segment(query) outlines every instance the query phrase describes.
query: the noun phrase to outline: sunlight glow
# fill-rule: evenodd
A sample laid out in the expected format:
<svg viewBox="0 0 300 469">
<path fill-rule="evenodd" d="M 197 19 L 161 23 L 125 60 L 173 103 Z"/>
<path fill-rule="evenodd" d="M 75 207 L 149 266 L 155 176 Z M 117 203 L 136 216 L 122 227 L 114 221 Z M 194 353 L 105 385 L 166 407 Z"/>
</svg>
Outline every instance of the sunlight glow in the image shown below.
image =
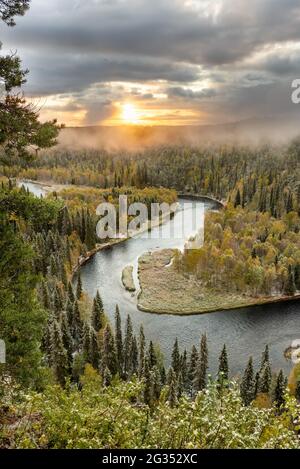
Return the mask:
<svg viewBox="0 0 300 469">
<path fill-rule="evenodd" d="M 133 104 L 129 103 L 126 103 L 122 105 L 122 118 L 125 123 L 130 124 L 138 124 L 140 119 L 139 118 L 139 113 L 137 109 Z"/>
</svg>

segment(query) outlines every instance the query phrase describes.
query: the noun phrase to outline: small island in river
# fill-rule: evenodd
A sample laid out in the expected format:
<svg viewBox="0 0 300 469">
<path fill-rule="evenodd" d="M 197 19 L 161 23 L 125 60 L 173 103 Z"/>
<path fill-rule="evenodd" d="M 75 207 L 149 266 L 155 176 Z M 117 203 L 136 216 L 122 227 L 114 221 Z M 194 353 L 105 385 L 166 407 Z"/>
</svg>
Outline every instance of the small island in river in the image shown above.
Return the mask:
<svg viewBox="0 0 300 469">
<path fill-rule="evenodd" d="M 133 277 L 133 266 L 129 265 L 124 268 L 122 272 L 122 282 L 125 289 L 130 292 L 135 292 L 136 289 Z"/>
</svg>

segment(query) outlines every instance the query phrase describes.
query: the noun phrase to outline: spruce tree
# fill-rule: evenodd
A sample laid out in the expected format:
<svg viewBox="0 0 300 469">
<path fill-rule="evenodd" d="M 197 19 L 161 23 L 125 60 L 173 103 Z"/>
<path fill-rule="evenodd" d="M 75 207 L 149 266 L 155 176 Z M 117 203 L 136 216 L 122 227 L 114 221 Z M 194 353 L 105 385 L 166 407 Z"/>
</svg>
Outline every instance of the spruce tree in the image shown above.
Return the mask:
<svg viewBox="0 0 300 469">
<path fill-rule="evenodd" d="M 59 323 L 56 321 L 54 321 L 52 330 L 51 339 L 51 343 L 52 367 L 56 378 L 58 382 L 61 386 L 65 386 L 66 380 L 68 373 L 69 367 L 67 353 L 64 347 L 62 335 Z"/>
<path fill-rule="evenodd" d="M 181 364 L 180 366 L 183 384 L 184 391 L 187 391 L 188 389 L 189 384 L 188 381 L 188 377 L 187 358 L 187 352 L 185 349 L 180 359 Z"/>
<path fill-rule="evenodd" d="M 77 301 L 76 300 L 73 306 L 72 327 L 72 334 L 74 342 L 75 350 L 79 349 L 82 343 L 83 325 L 80 314 L 79 306 Z"/>
<path fill-rule="evenodd" d="M 197 363 L 198 361 L 198 353 L 197 349 L 193 344 L 192 348 L 189 362 L 188 369 L 188 380 L 190 388 L 192 387 L 195 375 Z"/>
<path fill-rule="evenodd" d="M 79 300 L 80 300 L 81 296 L 83 291 L 82 286 L 81 276 L 79 272 L 78 276 L 76 292 L 76 299 Z"/>
<path fill-rule="evenodd" d="M 248 406 L 254 400 L 255 396 L 255 383 L 253 365 L 253 361 L 252 357 L 250 357 L 242 379 L 242 382 L 240 388 L 241 397 L 245 405 Z"/>
<path fill-rule="evenodd" d="M 112 381 L 112 375 L 108 367 L 105 367 L 105 369 L 103 373 L 103 385 L 106 387 L 110 386 Z"/>
<path fill-rule="evenodd" d="M 228 381 L 229 375 L 228 359 L 227 354 L 226 345 L 224 344 L 221 354 L 219 358 L 219 364 L 218 377 L 218 381 L 221 385 L 222 384 L 227 381 Z"/>
<path fill-rule="evenodd" d="M 279 408 L 284 404 L 285 400 L 284 401 L 285 387 L 285 381 L 284 377 L 283 372 L 281 369 L 280 371 L 277 378 L 275 390 L 275 400 L 274 398 L 277 407 Z"/>
<path fill-rule="evenodd" d="M 258 392 L 261 393 L 269 394 L 271 385 L 271 380 L 272 378 L 270 365 L 267 361 L 264 365 L 260 372 L 259 377 Z"/>
<path fill-rule="evenodd" d="M 104 322 L 104 317 L 103 304 L 99 293 L 97 290 L 97 293 L 93 301 L 93 307 L 91 317 L 91 323 L 96 332 L 98 332 L 102 329 Z"/>
<path fill-rule="evenodd" d="M 71 282 L 68 282 L 68 289 L 67 287 L 68 298 L 72 304 L 73 304 L 75 300 L 75 296 L 73 290 L 73 288 Z"/>
<path fill-rule="evenodd" d="M 156 354 L 153 343 L 154 342 L 150 341 L 149 346 L 148 354 L 149 366 L 151 370 L 157 363 L 157 359 Z"/>
<path fill-rule="evenodd" d="M 60 319 L 61 312 L 63 308 L 63 301 L 62 297 L 61 292 L 57 285 L 56 284 L 54 291 L 53 305 L 55 314 L 57 320 L 61 320 Z"/>
<path fill-rule="evenodd" d="M 153 377 L 153 396 L 155 401 L 158 401 L 160 397 L 161 389 L 162 385 L 161 380 L 161 374 L 159 368 L 156 366 L 155 366 L 152 371 Z"/>
<path fill-rule="evenodd" d="M 178 339 L 176 338 L 173 348 L 172 355 L 172 365 L 171 365 L 177 377 L 179 375 L 180 369 L 180 355 L 178 343 Z"/>
<path fill-rule="evenodd" d="M 203 334 L 201 339 L 200 350 L 199 358 L 198 358 L 195 371 L 193 383 L 193 387 L 196 392 L 203 390 L 206 386 L 207 377 L 208 361 L 207 339 L 205 334 Z M 228 374 L 228 369 L 227 371 L 227 376 Z"/>
<path fill-rule="evenodd" d="M 63 311 L 61 318 L 61 328 L 63 344 L 66 350 L 67 354 L 68 361 L 69 371 L 71 371 L 72 365 L 73 355 L 72 357 L 73 347 L 73 343 L 68 319 L 67 314 Z"/>
<path fill-rule="evenodd" d="M 132 366 L 131 359 L 131 355 L 133 336 L 133 331 L 131 318 L 128 314 L 126 322 L 126 326 L 124 342 L 124 365 L 123 369 L 125 378 L 129 377 L 131 373 Z"/>
<path fill-rule="evenodd" d="M 234 203 L 234 207 L 237 207 L 241 205 L 241 197 L 240 190 L 238 189 L 236 194 Z"/>
<path fill-rule="evenodd" d="M 118 365 L 118 370 L 120 375 L 122 374 L 123 366 L 123 342 L 122 333 L 121 318 L 119 309 L 118 305 L 116 305 L 115 316 L 115 339 L 117 355 Z"/>
<path fill-rule="evenodd" d="M 102 356 L 103 362 L 102 360 L 103 371 L 107 366 L 113 377 L 117 373 L 118 369 L 117 362 L 117 357 L 114 338 L 109 323 L 105 327 L 103 335 L 103 351 Z"/>
<path fill-rule="evenodd" d="M 91 353 L 91 363 L 94 369 L 98 370 L 100 367 L 100 349 L 97 334 L 93 327 L 90 327 L 90 333 Z"/>
<path fill-rule="evenodd" d="M 148 359 L 145 359 L 143 377 L 144 382 L 144 386 L 143 395 L 144 403 L 150 407 L 152 407 L 153 401 L 153 386 L 149 364 L 149 363 Z"/>
<path fill-rule="evenodd" d="M 42 293 L 42 297 L 43 305 L 48 311 L 50 308 L 50 300 L 48 287 L 46 282 L 42 282 L 42 288 L 41 286 Z"/>
<path fill-rule="evenodd" d="M 73 312 L 74 302 L 72 302 L 68 297 L 65 308 L 65 313 L 66 311 L 69 327 L 71 334 L 72 332 L 72 324 Z"/>
<path fill-rule="evenodd" d="M 143 326 L 141 324 L 139 335 L 139 367 L 138 374 L 139 378 L 141 378 L 143 374 L 144 363 L 145 359 L 145 338 Z"/>
<path fill-rule="evenodd" d="M 295 398 L 298 400 L 296 401 L 300 401 L 300 380 L 298 379 L 296 383 L 295 394 Z"/>
<path fill-rule="evenodd" d="M 296 291 L 296 287 L 295 282 L 293 270 L 291 265 L 288 266 L 288 271 L 287 278 L 285 283 L 284 290 L 285 294 L 289 296 L 293 296 L 294 295 Z"/>
<path fill-rule="evenodd" d="M 300 264 L 296 264 L 294 272 L 294 276 L 295 286 L 297 290 L 300 290 Z"/>
<path fill-rule="evenodd" d="M 133 336 L 132 344 L 131 349 L 130 355 L 131 369 L 131 374 L 133 374 L 137 375 L 139 367 L 138 356 L 138 350 L 137 341 L 135 336 Z"/>
<path fill-rule="evenodd" d="M 168 400 L 171 408 L 175 407 L 177 403 L 177 392 L 178 394 L 177 380 L 175 372 L 172 367 L 171 367 L 168 372 L 167 380 L 168 388 Z"/>
<path fill-rule="evenodd" d="M 267 344 L 264 351 L 262 354 L 261 364 L 259 372 L 257 379 L 256 388 L 256 392 L 259 393 L 269 393 L 271 385 L 271 381 L 272 377 L 270 362 L 269 355 L 269 348 Z"/>
<path fill-rule="evenodd" d="M 86 322 L 85 324 L 84 322 L 83 329 L 82 349 L 85 363 L 90 363 L 91 365 L 92 359 L 91 352 L 92 348 L 91 339 L 90 327 Z"/>
</svg>

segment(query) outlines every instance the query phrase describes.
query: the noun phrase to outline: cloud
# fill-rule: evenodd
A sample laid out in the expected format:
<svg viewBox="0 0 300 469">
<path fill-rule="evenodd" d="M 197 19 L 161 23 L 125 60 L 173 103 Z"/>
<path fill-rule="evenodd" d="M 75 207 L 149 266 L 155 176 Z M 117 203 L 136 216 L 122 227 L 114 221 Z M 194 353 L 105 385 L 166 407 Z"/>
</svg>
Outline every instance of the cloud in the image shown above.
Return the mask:
<svg viewBox="0 0 300 469">
<path fill-rule="evenodd" d="M 273 90 L 280 90 L 283 101 L 290 93 L 289 77 L 300 75 L 300 0 L 191 0 L 80 0 L 32 0 L 31 10 L 23 17 L 18 19 L 16 28 L 1 28 L 1 39 L 6 49 L 17 49 L 30 73 L 27 90 L 32 96 L 70 96 L 72 106 L 86 106 L 86 121 L 90 122 L 114 113 L 115 102 L 124 100 L 131 94 L 133 99 L 146 102 L 157 101 L 157 105 L 164 106 L 164 101 L 151 91 L 128 91 L 126 87 L 116 89 L 115 82 L 161 84 L 161 92 L 184 108 L 205 109 L 208 115 L 215 115 L 215 119 L 228 116 L 227 109 L 234 113 L 233 119 L 248 113 L 263 113 L 261 102 L 274 113 L 282 111 L 282 101 L 273 95 Z M 99 111 L 99 106 L 103 106 L 103 111 Z M 289 108 L 290 102 L 283 107 Z"/>
<path fill-rule="evenodd" d="M 192 89 L 179 87 L 171 87 L 167 90 L 169 98 L 170 97 L 175 97 L 193 99 L 201 99 L 210 98 L 216 96 L 217 93 L 215 89 L 209 88 L 203 88 L 202 90 L 198 91 L 193 91 Z"/>
</svg>

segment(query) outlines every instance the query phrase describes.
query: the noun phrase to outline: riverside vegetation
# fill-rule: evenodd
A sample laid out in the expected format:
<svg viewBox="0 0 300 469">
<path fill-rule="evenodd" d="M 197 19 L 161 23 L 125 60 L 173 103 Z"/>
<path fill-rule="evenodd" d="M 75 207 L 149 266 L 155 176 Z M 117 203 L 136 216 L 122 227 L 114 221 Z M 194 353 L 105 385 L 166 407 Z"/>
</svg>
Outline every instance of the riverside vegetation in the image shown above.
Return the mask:
<svg viewBox="0 0 300 469">
<path fill-rule="evenodd" d="M 266 219 L 267 230 L 260 242 L 268 244 L 266 252 L 258 245 L 250 256 L 254 265 L 272 270 L 272 258 L 279 257 L 274 265 L 284 273 L 270 284 L 277 289 L 282 279 L 289 294 L 293 294 L 298 275 L 299 191 L 299 142 L 282 149 L 210 148 L 203 149 L 181 148 L 154 149 L 139 155 L 108 155 L 102 152 L 87 153 L 78 161 L 78 154 L 51 151 L 39 159 L 38 150 L 54 145 L 59 130 L 55 122 L 40 124 L 37 113 L 12 90 L 24 84 L 25 76 L 18 58 L 7 56 L 0 60 L 0 76 L 7 91 L 0 101 L 1 151 L 3 183 L 0 190 L 0 332 L 7 345 L 7 363 L 0 366 L 0 448 L 299 448 L 300 387 L 299 370 L 295 367 L 288 383 L 282 372 L 272 373 L 267 346 L 263 352 L 260 367 L 255 371 L 251 357 L 241 378 L 231 381 L 226 345 L 221 351 L 217 376 L 208 377 L 209 355 L 205 334 L 200 337 L 200 344 L 185 352 L 175 340 L 170 369 L 166 370 L 158 345 L 147 341 L 143 329 L 135 337 L 129 315 L 123 328 L 117 306 L 114 326 L 106 318 L 100 294 L 90 300 L 83 291 L 79 272 L 76 285 L 71 282 L 72 270 L 83 250 L 92 248 L 96 241 L 93 226 L 93 191 L 75 188 L 60 195 L 39 199 L 22 189 L 16 189 L 7 176 L 41 177 L 42 171 L 57 182 L 57 169 L 62 170 L 60 182 L 88 183 L 110 195 L 125 185 L 134 194 L 151 194 L 150 198 L 159 196 L 160 192 L 147 186 L 155 186 L 207 194 L 231 201 L 224 213 L 212 216 L 211 225 L 220 235 L 214 248 L 221 251 L 228 232 L 230 262 L 237 262 L 236 255 L 248 256 L 248 247 L 234 222 L 238 216 L 242 230 L 250 231 L 253 224 L 252 211 L 256 212 L 258 225 L 248 236 L 255 236 Z M 26 13 L 30 2 L 0 1 L 0 19 L 13 26 L 15 15 Z M 190 270 L 196 277 L 201 256 L 192 262 L 185 254 L 178 262 L 179 268 Z M 174 198 L 174 191 L 165 189 L 163 194 Z M 244 288 L 232 277 L 234 288 Z M 72 180 L 68 181 L 68 167 L 72 173 Z M 273 229 L 278 222 L 281 229 Z M 220 282 L 225 281 L 220 271 Z"/>
</svg>

